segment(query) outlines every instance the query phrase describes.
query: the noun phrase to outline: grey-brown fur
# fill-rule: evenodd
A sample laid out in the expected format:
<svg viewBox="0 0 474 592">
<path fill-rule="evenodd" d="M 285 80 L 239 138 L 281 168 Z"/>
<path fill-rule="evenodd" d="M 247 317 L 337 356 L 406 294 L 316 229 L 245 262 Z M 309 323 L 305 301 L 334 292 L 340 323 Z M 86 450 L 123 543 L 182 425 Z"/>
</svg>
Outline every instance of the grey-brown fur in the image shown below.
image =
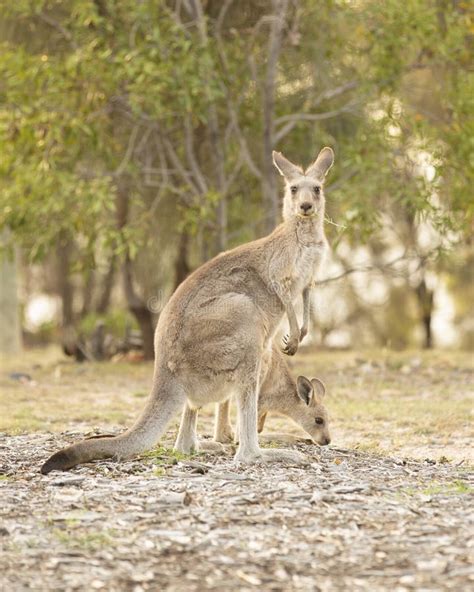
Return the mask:
<svg viewBox="0 0 474 592">
<path fill-rule="evenodd" d="M 275 412 L 289 417 L 297 424 L 305 430 L 314 442 L 320 445 L 326 445 L 330 443 L 328 416 L 323 400 L 325 393 L 325 386 L 317 377 L 310 380 L 303 376 L 299 376 L 297 380 L 293 378 L 287 363 L 279 349 L 274 345 L 271 351 L 266 353 L 262 362 L 262 385 L 260 389 L 258 400 L 258 433 L 263 430 L 265 419 L 268 412 Z M 210 442 L 199 443 L 196 430 L 198 410 L 187 405 L 184 411 L 177 440 L 175 446 L 176 451 L 188 454 L 201 448 L 205 449 L 214 448 Z M 233 433 L 229 418 L 229 400 L 220 405 L 216 417 L 215 442 L 233 442 Z"/>
<path fill-rule="evenodd" d="M 93 459 L 130 457 L 153 447 L 164 432 L 168 423 L 188 399 L 193 408 L 235 397 L 239 416 L 239 445 L 235 460 L 242 462 L 279 459 L 300 460 L 296 453 L 282 450 L 261 450 L 258 443 L 257 428 L 257 398 L 264 354 L 270 350 L 273 338 L 284 315 L 288 316 L 290 331 L 284 351 L 292 356 L 297 350 L 301 335 L 292 304 L 312 283 L 327 246 L 323 230 L 324 212 L 324 197 L 322 191 L 317 196 L 313 188 L 322 186 L 325 174 L 332 164 L 333 154 L 331 149 L 325 147 L 305 174 L 279 154 L 274 153 L 274 163 L 285 177 L 286 185 L 283 210 L 284 221 L 270 235 L 223 253 L 201 266 L 180 285 L 161 313 L 155 334 L 155 360 L 153 384 L 147 405 L 135 424 L 123 434 L 116 437 L 85 440 L 56 453 L 42 467 L 43 474 L 55 469 L 65 470 Z M 309 203 L 312 210 L 304 212 L 302 206 Z"/>
</svg>

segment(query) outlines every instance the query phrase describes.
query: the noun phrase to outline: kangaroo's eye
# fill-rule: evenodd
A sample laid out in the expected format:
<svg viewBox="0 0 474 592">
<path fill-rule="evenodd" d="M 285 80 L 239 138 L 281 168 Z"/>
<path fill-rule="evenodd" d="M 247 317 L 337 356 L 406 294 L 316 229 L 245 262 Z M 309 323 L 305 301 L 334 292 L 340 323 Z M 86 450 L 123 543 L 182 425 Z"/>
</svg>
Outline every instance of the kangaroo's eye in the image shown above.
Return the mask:
<svg viewBox="0 0 474 592">
<path fill-rule="evenodd" d="M 318 425 L 323 425 L 324 423 L 324 419 L 321 417 L 316 417 L 315 419 L 315 423 Z"/>
<path fill-rule="evenodd" d="M 314 185 L 313 190 L 316 195 L 319 195 L 321 190 L 321 187 L 319 186 L 315 186 Z"/>
<path fill-rule="evenodd" d="M 297 188 L 298 190 L 297 186 L 292 186 L 291 185 L 290 190 L 293 195 L 297 193 Z"/>
</svg>

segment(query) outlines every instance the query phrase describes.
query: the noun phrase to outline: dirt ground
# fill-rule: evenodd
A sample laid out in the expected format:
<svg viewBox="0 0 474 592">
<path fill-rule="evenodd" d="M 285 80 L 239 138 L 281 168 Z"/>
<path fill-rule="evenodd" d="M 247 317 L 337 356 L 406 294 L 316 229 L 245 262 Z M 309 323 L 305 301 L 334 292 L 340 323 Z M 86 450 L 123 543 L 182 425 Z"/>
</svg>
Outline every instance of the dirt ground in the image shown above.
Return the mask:
<svg viewBox="0 0 474 592">
<path fill-rule="evenodd" d="M 50 453 L 90 432 L 117 432 L 130 423 L 145 401 L 153 370 L 150 364 L 117 363 L 77 365 L 61 359 L 55 350 L 29 353 L 20 360 L 6 360 L 0 369 L 0 590 L 38 590 L 177 591 L 235 590 L 304 591 L 389 590 L 466 590 L 474 588 L 474 556 L 472 392 L 473 362 L 471 354 L 447 352 L 322 352 L 306 348 L 294 363 L 294 372 L 322 378 L 327 385 L 332 445 L 321 449 L 307 442 L 303 433 L 284 418 L 269 418 L 262 441 L 265 446 L 294 447 L 307 455 L 308 465 L 295 467 L 278 463 L 239 468 L 232 461 L 232 454 L 181 456 L 170 452 L 177 425 L 173 424 L 159 448 L 140 458 L 121 463 L 105 461 L 79 467 L 68 473 L 38 474 L 39 466 Z M 199 430 L 204 434 L 212 433 L 212 409 L 203 411 Z"/>
</svg>

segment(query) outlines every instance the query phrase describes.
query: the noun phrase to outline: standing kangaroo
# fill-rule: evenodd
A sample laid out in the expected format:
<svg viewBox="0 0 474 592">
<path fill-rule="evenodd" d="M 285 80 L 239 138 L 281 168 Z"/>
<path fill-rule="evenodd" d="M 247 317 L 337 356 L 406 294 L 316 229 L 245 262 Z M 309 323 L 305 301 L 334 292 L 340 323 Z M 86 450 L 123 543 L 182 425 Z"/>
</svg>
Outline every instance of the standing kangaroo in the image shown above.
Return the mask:
<svg viewBox="0 0 474 592">
<path fill-rule="evenodd" d="M 323 446 L 330 443 L 330 437 L 328 423 L 328 415 L 323 402 L 326 387 L 317 377 L 310 380 L 303 376 L 299 376 L 296 382 L 293 378 L 287 363 L 279 349 L 274 345 L 270 351 L 266 351 L 262 359 L 261 378 L 262 382 L 258 398 L 258 433 L 263 430 L 267 412 L 272 411 L 289 417 L 307 432 L 313 441 Z M 199 450 L 200 446 L 197 436 L 196 429 L 198 410 L 191 408 L 188 403 L 184 410 L 178 436 L 175 445 L 175 450 L 187 454 Z M 222 441 L 217 435 L 221 434 L 232 435 L 232 430 L 229 419 L 228 408 L 228 402 L 221 404 L 220 409 L 226 404 L 225 412 L 221 412 L 216 416 L 215 440 Z M 204 442 L 203 446 L 204 450 L 214 443 Z"/>
<path fill-rule="evenodd" d="M 302 457 L 295 452 L 275 449 L 263 450 L 259 447 L 257 429 L 257 403 L 263 356 L 271 347 L 273 337 L 286 312 L 290 330 L 283 351 L 290 356 L 296 353 L 300 340 L 308 331 L 309 309 L 309 292 L 315 273 L 327 248 L 327 242 L 323 230 L 325 203 L 322 186 L 326 173 L 333 164 L 334 156 L 331 148 L 324 148 L 315 161 L 305 172 L 290 162 L 280 153 L 273 152 L 273 161 L 286 183 L 283 205 L 283 222 L 270 235 L 221 254 L 201 266 L 179 286 L 161 313 L 155 333 L 155 360 L 152 390 L 144 410 L 133 426 L 119 436 L 88 439 L 70 446 L 52 455 L 40 469 L 45 475 L 53 470 L 66 470 L 78 464 L 97 459 L 130 457 L 153 447 L 164 432 L 169 422 L 187 400 L 194 409 L 209 403 L 224 401 L 233 395 L 238 403 L 239 444 L 235 458 L 238 462 L 250 463 L 259 460 L 274 460 L 285 459 L 298 462 Z M 303 326 L 300 331 L 292 302 L 302 293 L 304 304 Z"/>
</svg>

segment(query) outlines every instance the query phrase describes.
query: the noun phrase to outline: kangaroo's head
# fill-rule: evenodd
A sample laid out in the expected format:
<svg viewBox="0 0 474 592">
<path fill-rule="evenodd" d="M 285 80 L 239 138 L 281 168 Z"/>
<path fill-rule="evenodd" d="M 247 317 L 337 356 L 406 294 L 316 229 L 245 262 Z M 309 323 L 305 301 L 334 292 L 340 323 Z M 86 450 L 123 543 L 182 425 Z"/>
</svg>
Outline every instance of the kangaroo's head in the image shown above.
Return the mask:
<svg viewBox="0 0 474 592">
<path fill-rule="evenodd" d="M 309 219 L 317 217 L 323 219 L 324 215 L 325 201 L 323 190 L 324 178 L 334 162 L 334 154 L 332 148 L 326 147 L 321 150 L 315 161 L 305 171 L 299 166 L 293 164 L 280 153 L 273 151 L 273 163 L 285 180 L 285 191 L 283 203 L 283 216 L 285 220 L 298 216 L 304 219 Z"/>
<path fill-rule="evenodd" d="M 309 379 L 303 376 L 299 376 L 296 384 L 298 396 L 301 402 L 293 412 L 293 419 L 309 434 L 313 441 L 322 446 L 329 444 L 331 440 L 329 431 L 328 420 L 328 415 L 323 400 L 326 390 L 322 381 L 316 378 Z"/>
</svg>

